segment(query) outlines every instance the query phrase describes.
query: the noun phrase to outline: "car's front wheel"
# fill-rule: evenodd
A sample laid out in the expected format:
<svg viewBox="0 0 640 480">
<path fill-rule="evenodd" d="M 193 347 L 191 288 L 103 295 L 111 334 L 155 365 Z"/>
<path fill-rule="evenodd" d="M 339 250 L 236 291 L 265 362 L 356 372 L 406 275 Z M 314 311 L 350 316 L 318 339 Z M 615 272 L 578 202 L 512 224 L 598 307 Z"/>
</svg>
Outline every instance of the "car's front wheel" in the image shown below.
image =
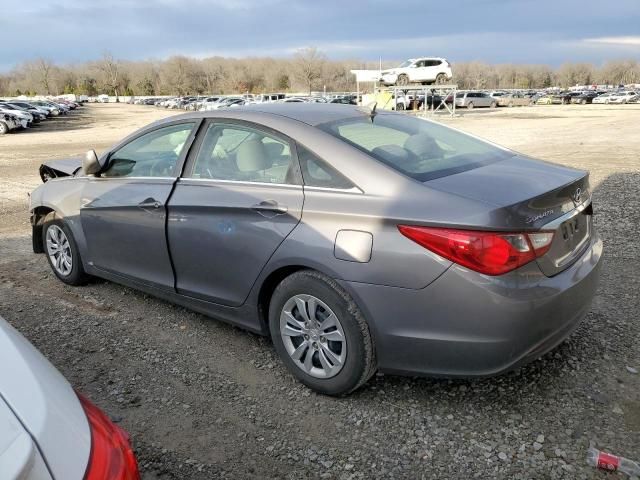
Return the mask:
<svg viewBox="0 0 640 480">
<path fill-rule="evenodd" d="M 474 108 L 474 104 L 471 102 L 469 102 L 467 106 L 467 109 L 472 110 Z"/>
<path fill-rule="evenodd" d="M 2 122 L 0 122 L 0 135 L 3 135 L 9 132 L 9 129 L 6 123 Z"/>
<path fill-rule="evenodd" d="M 56 217 L 55 213 L 49 213 L 43 221 L 42 238 L 44 248 L 48 261 L 53 272 L 60 280 L 67 284 L 76 286 L 86 284 L 90 277 L 84 270 L 77 245 L 69 228 L 65 224 L 63 220 Z"/>
<path fill-rule="evenodd" d="M 275 348 L 286 367 L 297 379 L 310 388 L 320 393 L 330 395 L 343 395 L 355 390 L 365 383 L 375 371 L 376 365 L 373 341 L 367 324 L 357 306 L 346 292 L 333 280 L 317 271 L 301 270 L 284 279 L 275 290 L 270 302 L 269 315 L 270 331 Z"/>
</svg>

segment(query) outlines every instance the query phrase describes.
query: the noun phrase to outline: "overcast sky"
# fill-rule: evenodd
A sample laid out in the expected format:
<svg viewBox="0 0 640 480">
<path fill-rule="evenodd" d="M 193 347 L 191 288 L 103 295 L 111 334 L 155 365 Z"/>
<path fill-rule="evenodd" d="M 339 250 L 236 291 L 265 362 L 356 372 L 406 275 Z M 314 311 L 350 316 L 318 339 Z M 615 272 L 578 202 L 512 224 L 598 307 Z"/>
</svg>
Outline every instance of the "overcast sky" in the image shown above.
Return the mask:
<svg viewBox="0 0 640 480">
<path fill-rule="evenodd" d="M 107 50 L 122 59 L 163 59 L 175 54 L 195 56 L 289 56 L 298 48 L 311 45 L 319 47 L 332 59 L 401 60 L 411 57 L 427 55 L 444 56 L 452 62 L 479 60 L 494 63 L 542 63 L 557 65 L 567 61 L 589 61 L 598 64 L 613 58 L 640 58 L 640 0 L 402 0 L 398 1 L 314 0 L 310 1 L 244 0 L 0 0 L 0 70 L 8 70 L 20 62 L 41 56 L 59 63 L 79 62 L 97 58 Z"/>
</svg>

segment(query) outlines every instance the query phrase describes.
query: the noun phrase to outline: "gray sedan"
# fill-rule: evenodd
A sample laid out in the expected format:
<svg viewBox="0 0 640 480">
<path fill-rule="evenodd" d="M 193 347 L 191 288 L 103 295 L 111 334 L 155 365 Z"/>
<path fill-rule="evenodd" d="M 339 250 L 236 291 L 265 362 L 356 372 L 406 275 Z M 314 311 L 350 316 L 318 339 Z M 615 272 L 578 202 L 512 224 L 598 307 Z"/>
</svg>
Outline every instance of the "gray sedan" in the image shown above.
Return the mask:
<svg viewBox="0 0 640 480">
<path fill-rule="evenodd" d="M 324 394 L 342 395 L 362 386 L 375 371 L 459 377 L 491 375 L 510 370 L 543 354 L 564 340 L 588 312 L 596 287 L 603 245 L 593 226 L 588 173 L 531 159 L 444 126 L 410 116 L 341 105 L 296 103 L 263 105 L 174 116 L 141 129 L 99 157 L 92 151 L 82 160 L 53 161 L 42 167 L 44 183 L 31 195 L 34 252 L 45 253 L 55 275 L 66 284 L 82 285 L 93 275 L 127 285 L 272 338 L 283 363 L 304 384 Z"/>
</svg>

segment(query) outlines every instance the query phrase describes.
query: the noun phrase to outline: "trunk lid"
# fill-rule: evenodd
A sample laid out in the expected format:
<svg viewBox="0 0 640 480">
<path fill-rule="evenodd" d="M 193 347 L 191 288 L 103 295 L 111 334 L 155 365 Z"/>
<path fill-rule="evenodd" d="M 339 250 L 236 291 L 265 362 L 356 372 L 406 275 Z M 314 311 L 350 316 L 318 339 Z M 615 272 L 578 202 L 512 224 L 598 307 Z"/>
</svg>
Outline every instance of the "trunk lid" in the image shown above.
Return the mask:
<svg viewBox="0 0 640 480">
<path fill-rule="evenodd" d="M 489 223 L 477 228 L 508 231 L 553 231 L 555 235 L 550 250 L 537 261 L 544 275 L 551 276 L 557 274 L 572 264 L 581 254 L 588 245 L 593 229 L 592 218 L 591 195 L 588 172 L 586 172 L 520 156 L 516 156 L 485 166 L 425 182 L 428 187 L 483 203 L 494 208 L 489 215 Z"/>
</svg>

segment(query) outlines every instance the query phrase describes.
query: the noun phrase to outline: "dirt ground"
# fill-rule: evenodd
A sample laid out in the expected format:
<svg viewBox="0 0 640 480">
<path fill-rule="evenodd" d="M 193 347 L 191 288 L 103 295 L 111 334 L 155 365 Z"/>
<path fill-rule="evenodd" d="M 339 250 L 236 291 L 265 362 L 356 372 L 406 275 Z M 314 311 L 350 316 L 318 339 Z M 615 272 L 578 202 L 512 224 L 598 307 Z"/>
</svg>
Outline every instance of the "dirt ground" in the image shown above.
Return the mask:
<svg viewBox="0 0 640 480">
<path fill-rule="evenodd" d="M 364 388 L 344 400 L 318 396 L 295 382 L 277 360 L 269 341 L 113 283 L 99 282 L 73 289 L 54 279 L 43 256 L 32 254 L 26 195 L 39 184 L 38 167 L 43 160 L 80 155 L 92 148 L 100 152 L 143 125 L 177 112 L 152 107 L 117 104 L 89 104 L 63 118 L 54 119 L 27 131 L 0 136 L 0 313 L 34 343 L 63 373 L 77 389 L 84 392 L 131 433 L 144 478 L 182 479 L 191 478 L 605 478 L 585 464 L 588 444 L 640 460 L 640 373 L 640 301 L 640 105 L 541 106 L 467 112 L 455 118 L 437 115 L 437 120 L 529 155 L 591 171 L 596 224 L 605 241 L 605 261 L 599 291 L 590 314 L 572 337 L 555 351 L 516 372 L 490 379 L 457 382 L 376 375 Z"/>
</svg>

